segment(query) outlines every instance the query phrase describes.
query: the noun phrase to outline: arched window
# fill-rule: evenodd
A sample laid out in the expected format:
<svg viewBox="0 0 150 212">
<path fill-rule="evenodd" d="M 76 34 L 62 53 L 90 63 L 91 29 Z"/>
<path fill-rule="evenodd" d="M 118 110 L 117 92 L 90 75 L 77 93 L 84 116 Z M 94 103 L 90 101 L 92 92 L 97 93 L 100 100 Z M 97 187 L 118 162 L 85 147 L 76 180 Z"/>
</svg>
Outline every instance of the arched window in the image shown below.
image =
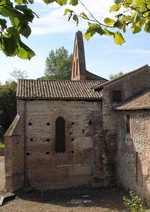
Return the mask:
<svg viewBox="0 0 150 212">
<path fill-rule="evenodd" d="M 56 132 L 55 139 L 55 152 L 58 153 L 64 153 L 65 151 L 65 121 L 62 117 L 58 117 L 56 120 L 55 127 L 55 134 Z"/>
<path fill-rule="evenodd" d="M 127 134 L 130 133 L 130 115 L 126 115 L 126 132 Z"/>
</svg>

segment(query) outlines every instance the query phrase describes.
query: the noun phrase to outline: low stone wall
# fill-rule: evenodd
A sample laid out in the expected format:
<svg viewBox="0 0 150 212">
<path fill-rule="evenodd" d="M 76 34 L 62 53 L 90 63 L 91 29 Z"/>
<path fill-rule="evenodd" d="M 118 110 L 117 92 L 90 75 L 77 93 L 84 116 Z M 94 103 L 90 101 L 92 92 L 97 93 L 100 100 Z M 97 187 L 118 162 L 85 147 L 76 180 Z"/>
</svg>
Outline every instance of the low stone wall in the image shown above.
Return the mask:
<svg viewBox="0 0 150 212">
<path fill-rule="evenodd" d="M 4 154 L 4 147 L 0 147 L 0 156 L 4 156 L 5 152 Z"/>
</svg>

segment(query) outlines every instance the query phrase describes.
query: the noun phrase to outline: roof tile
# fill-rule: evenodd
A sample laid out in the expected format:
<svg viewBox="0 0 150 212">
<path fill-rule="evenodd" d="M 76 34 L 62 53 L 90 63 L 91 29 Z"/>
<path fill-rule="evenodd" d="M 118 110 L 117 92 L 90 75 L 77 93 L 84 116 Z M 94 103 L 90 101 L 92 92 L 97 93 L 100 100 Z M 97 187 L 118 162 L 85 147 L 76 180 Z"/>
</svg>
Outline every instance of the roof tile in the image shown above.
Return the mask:
<svg viewBox="0 0 150 212">
<path fill-rule="evenodd" d="M 150 109 L 150 91 L 147 92 L 127 102 L 116 108 L 116 110 L 137 110 Z"/>
<path fill-rule="evenodd" d="M 90 81 L 74 81 L 66 80 L 62 81 L 58 80 L 20 80 L 18 81 L 17 94 L 17 98 L 24 99 L 77 99 L 81 100 L 90 99 L 100 100 L 101 96 L 99 92 L 94 90 L 93 88 L 103 83 L 103 82 L 99 80 L 98 81 L 92 80 L 94 81 L 88 80 Z"/>
</svg>

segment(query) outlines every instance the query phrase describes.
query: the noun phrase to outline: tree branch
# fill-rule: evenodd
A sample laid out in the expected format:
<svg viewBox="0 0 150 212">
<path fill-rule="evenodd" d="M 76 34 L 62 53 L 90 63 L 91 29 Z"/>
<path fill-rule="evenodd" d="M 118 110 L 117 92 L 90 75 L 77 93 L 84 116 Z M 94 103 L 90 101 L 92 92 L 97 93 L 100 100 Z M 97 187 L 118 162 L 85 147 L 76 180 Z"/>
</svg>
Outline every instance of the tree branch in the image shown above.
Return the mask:
<svg viewBox="0 0 150 212">
<path fill-rule="evenodd" d="M 95 17 L 89 10 L 81 0 L 79 0 L 79 1 L 85 9 L 90 15 L 93 19 L 88 19 L 88 21 L 97 23 L 98 24 L 101 26 L 109 28 L 114 28 L 114 26 L 108 26 L 102 23 L 95 18 Z M 82 17 L 82 16 L 81 15 L 81 17 Z"/>
</svg>

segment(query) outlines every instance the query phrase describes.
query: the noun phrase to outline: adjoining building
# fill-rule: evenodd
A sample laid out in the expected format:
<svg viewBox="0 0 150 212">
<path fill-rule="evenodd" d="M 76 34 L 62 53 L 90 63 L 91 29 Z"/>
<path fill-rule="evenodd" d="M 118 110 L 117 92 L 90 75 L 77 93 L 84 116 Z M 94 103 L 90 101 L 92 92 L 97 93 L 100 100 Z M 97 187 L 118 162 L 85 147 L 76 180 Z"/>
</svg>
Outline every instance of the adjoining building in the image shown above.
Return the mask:
<svg viewBox="0 0 150 212">
<path fill-rule="evenodd" d="M 17 115 L 13 122 L 5 134 L 5 141 L 6 149 L 5 153 L 6 185 L 6 189 L 10 191 L 15 191 L 30 186 L 34 188 L 40 189 L 61 188 L 88 185 L 95 187 L 101 187 L 114 186 L 119 184 L 123 185 L 125 189 L 131 189 L 138 193 L 144 198 L 150 200 L 150 67 L 146 65 L 115 80 L 109 81 L 101 77 L 97 76 L 86 70 L 86 65 L 82 32 L 77 32 L 75 37 L 73 58 L 71 80 L 52 80 L 19 80 L 17 87 Z"/>
</svg>

